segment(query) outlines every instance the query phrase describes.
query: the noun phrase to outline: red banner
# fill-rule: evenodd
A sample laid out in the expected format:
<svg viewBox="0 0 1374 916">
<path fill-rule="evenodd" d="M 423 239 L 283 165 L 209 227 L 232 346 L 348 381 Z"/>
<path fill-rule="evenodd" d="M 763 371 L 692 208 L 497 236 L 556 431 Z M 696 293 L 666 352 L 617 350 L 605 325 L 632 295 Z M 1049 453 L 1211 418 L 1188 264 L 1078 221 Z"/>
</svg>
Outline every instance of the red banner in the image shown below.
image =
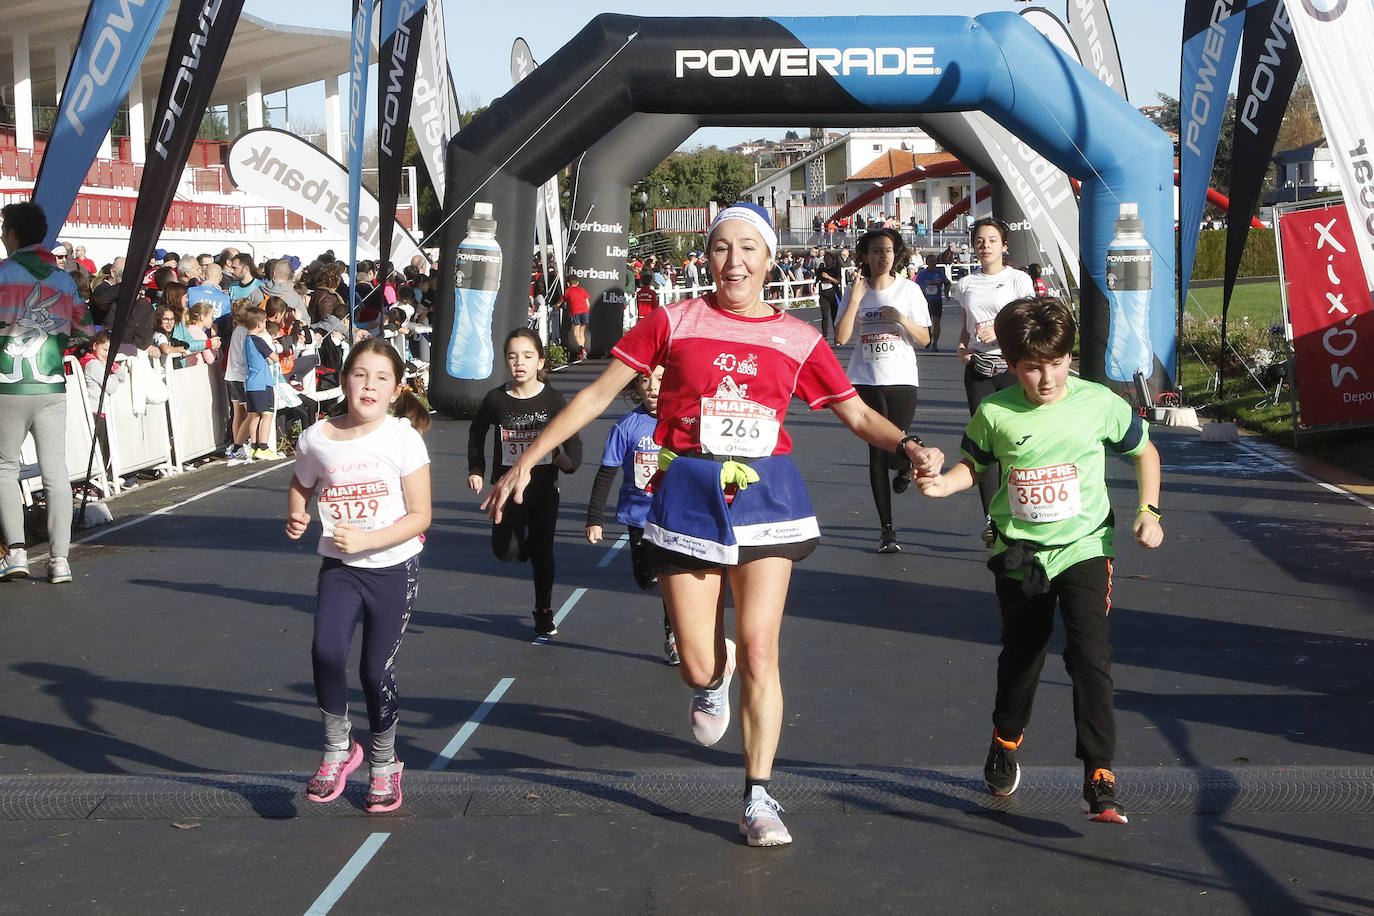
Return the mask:
<svg viewBox="0 0 1374 916">
<path fill-rule="evenodd" d="M 1279 226 L 1289 310 L 1294 339 L 1296 380 L 1300 399 L 1300 424 L 1307 427 L 1374 421 L 1374 309 L 1345 205 L 1284 213 L 1280 218 Z"/>
</svg>

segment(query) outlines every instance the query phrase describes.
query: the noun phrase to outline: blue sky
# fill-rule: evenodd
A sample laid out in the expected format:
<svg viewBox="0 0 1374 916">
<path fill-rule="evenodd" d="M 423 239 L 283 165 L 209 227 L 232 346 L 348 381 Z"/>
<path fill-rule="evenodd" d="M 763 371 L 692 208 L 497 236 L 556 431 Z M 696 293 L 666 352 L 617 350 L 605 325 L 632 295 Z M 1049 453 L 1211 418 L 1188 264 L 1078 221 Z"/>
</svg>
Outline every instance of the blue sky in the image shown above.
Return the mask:
<svg viewBox="0 0 1374 916">
<path fill-rule="evenodd" d="M 510 88 L 509 59 L 512 42 L 523 36 L 538 61 L 546 60 L 598 13 L 633 11 L 582 0 L 526 0 L 498 3 L 475 0 L 448 0 L 445 17 L 451 69 L 461 105 L 486 104 Z M 1124 66 L 1130 102 L 1138 106 L 1155 104 L 1157 90 L 1178 95 L 1179 47 L 1183 0 L 1119 0 L 1110 6 Z M 345 0 L 302 0 L 286 5 L 278 0 L 246 0 L 245 11 L 274 23 L 348 30 L 350 3 Z M 786 3 L 742 4 L 720 0 L 700 0 L 689 7 L 691 16 L 835 16 L 850 7 L 832 0 L 790 0 Z M 975 15 L 987 11 L 1024 9 L 1027 4 L 1010 2 L 955 2 L 951 0 L 926 0 L 912 4 L 909 14 Z M 763 135 L 780 135 L 780 131 L 711 129 L 698 132 L 687 145 L 726 145 Z M 292 91 L 290 104 L 294 113 L 309 115 L 311 106 L 321 105 L 322 89 Z M 1063 18 L 1065 0 L 1037 0 L 1036 4 Z M 654 13 L 670 15 L 670 8 L 657 8 Z"/>
</svg>

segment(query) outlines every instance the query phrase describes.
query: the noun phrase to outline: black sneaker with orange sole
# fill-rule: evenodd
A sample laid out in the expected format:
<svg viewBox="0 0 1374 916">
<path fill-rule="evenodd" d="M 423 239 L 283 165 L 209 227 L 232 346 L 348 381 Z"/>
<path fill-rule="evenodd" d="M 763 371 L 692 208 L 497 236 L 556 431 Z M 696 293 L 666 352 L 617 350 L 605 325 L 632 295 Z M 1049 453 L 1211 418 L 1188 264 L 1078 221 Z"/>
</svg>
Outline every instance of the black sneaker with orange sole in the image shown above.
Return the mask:
<svg viewBox="0 0 1374 916">
<path fill-rule="evenodd" d="M 1099 768 L 1084 782 L 1083 799 L 1083 811 L 1087 814 L 1089 819 L 1096 822 L 1126 824 L 1128 821 L 1124 807 L 1117 797 L 1114 774 L 1107 768 Z"/>
</svg>

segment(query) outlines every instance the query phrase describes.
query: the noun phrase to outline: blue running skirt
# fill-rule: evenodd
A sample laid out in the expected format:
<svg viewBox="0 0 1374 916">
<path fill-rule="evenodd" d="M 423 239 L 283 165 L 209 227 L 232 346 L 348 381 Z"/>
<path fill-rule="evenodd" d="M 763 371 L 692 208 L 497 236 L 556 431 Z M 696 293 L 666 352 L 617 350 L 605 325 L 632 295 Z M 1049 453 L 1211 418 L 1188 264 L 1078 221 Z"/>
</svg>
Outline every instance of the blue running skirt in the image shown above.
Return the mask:
<svg viewBox="0 0 1374 916">
<path fill-rule="evenodd" d="M 811 553 L 819 539 L 819 525 L 799 470 L 787 455 L 766 457 L 749 463 L 761 479 L 738 491 L 728 504 L 720 483 L 720 462 L 683 455 L 674 459 L 657 484 L 644 526 L 645 540 L 671 553 L 680 554 L 709 566 L 731 566 L 762 557 L 779 556 L 799 559 Z"/>
</svg>

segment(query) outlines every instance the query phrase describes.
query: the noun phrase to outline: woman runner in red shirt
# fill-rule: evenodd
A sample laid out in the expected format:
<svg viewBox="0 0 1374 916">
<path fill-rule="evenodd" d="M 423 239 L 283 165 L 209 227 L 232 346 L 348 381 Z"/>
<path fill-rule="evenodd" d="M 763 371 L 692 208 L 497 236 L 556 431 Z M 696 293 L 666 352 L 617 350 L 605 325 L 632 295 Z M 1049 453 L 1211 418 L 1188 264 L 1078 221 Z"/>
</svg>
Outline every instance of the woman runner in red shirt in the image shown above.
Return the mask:
<svg viewBox="0 0 1374 916">
<path fill-rule="evenodd" d="M 830 407 L 856 435 L 873 445 L 901 453 L 922 474 L 938 473 L 944 458 L 938 449 L 926 448 L 863 403 L 816 329 L 763 301 L 762 290 L 776 251 L 777 237 L 763 208 L 737 203 L 721 211 L 709 229 L 707 251 L 716 292 L 662 307 L 634 327 L 613 349 L 611 366 L 569 403 L 496 486 L 484 505 L 498 521 L 509 498 L 521 501 L 533 467 L 553 448 L 601 413 L 637 374 L 664 365 L 655 440 L 662 446 L 653 502 L 645 526 L 646 553 L 653 563 L 677 638 L 683 679 L 694 691 L 689 715 L 695 739 L 706 746 L 716 743 L 729 725 L 728 686 L 738 663 L 741 725 L 747 774 L 739 830 L 750 846 L 773 846 L 792 842 L 768 787 L 781 729 L 783 704 L 778 661 L 780 628 L 793 562 L 810 554 L 820 533 L 800 474 L 788 456 L 792 441 L 782 426 L 788 403 L 795 393 L 813 408 Z M 737 652 L 724 627 L 724 587 L 728 583 L 735 598 Z"/>
</svg>

